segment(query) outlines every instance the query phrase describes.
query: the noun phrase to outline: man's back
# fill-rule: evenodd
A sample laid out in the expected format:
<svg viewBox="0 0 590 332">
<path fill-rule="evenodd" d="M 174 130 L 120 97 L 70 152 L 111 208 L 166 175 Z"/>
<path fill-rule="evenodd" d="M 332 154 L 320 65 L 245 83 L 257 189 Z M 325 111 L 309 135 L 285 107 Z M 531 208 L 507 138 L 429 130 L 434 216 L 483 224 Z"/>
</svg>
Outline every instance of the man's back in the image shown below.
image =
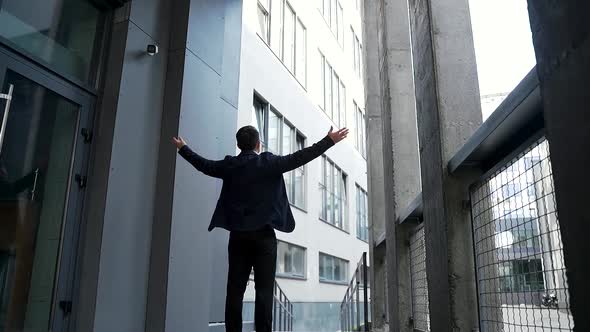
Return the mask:
<svg viewBox="0 0 590 332">
<path fill-rule="evenodd" d="M 282 174 L 302 166 L 321 155 L 335 143 L 328 136 L 312 146 L 287 156 L 277 156 L 267 152 L 259 154 L 253 151 L 246 151 L 235 157 L 228 157 L 220 161 L 211 161 L 203 158 L 185 146 L 179 150 L 180 155 L 188 161 L 200 171 L 206 174 L 223 180 L 222 191 L 209 227 L 209 231 L 216 227 L 220 227 L 232 231 L 249 231 L 259 229 L 269 225 L 282 232 L 292 232 L 296 225 L 290 207 Z"/>
</svg>

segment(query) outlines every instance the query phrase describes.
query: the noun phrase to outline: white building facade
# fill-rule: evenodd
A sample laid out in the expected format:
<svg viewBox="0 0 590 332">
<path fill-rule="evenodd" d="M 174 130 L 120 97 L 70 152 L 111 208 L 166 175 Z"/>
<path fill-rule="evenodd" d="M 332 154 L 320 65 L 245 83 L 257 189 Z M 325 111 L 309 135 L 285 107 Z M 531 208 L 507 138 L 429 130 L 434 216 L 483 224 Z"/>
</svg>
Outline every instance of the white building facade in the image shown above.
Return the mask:
<svg viewBox="0 0 590 332">
<path fill-rule="evenodd" d="M 252 124 L 260 130 L 265 150 L 278 154 L 286 154 L 311 145 L 325 136 L 332 125 L 335 129 L 345 127 L 352 129 L 348 139 L 328 151 L 324 156 L 285 176 L 288 191 L 296 223 L 295 232 L 278 234 L 277 282 L 295 306 L 295 329 L 309 331 L 334 330 L 339 328 L 339 308 L 348 284 L 363 252 L 368 252 L 367 171 L 365 134 L 365 102 L 361 56 L 362 48 L 361 4 L 359 0 L 321 0 L 317 1 L 285 0 L 251 0 L 243 2 L 243 21 L 239 88 L 238 127 Z M 245 297 L 246 302 L 254 301 L 251 289 Z M 253 306 L 245 305 L 246 319 Z"/>
</svg>

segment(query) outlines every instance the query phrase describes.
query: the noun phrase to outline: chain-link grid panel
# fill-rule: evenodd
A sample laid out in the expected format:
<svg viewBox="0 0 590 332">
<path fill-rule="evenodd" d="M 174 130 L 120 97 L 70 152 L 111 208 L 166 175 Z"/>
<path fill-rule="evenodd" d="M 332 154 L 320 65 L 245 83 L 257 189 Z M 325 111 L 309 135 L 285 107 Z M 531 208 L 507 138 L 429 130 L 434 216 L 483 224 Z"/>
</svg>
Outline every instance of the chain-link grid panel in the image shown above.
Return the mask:
<svg viewBox="0 0 590 332">
<path fill-rule="evenodd" d="M 569 297 L 558 217 L 556 210 L 555 197 L 548 143 L 545 138 L 541 138 L 475 186 L 471 192 L 474 241 L 479 298 L 481 331 L 572 331 L 573 321 L 569 308 Z"/>
<path fill-rule="evenodd" d="M 425 235 L 423 225 L 420 225 L 411 236 L 410 241 L 410 260 L 411 268 L 410 268 L 412 288 L 412 306 L 414 329 L 422 331 L 430 331 L 430 319 L 429 308 L 428 287 L 426 269 L 426 256 Z"/>
</svg>

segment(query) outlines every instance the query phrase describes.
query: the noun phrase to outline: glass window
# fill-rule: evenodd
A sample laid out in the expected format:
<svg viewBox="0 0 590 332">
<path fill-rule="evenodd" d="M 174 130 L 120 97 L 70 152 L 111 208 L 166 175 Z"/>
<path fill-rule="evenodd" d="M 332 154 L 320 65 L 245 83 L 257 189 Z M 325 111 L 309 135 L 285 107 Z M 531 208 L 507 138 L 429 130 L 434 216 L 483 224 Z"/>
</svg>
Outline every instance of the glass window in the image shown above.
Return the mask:
<svg viewBox="0 0 590 332">
<path fill-rule="evenodd" d="M 536 194 L 535 183 L 533 182 L 528 182 L 527 185 L 527 193 L 531 200 L 536 200 Z"/>
<path fill-rule="evenodd" d="M 515 260 L 502 262 L 498 268 L 499 276 L 500 274 L 500 291 L 505 292 L 526 292 L 543 291 L 545 288 L 544 284 L 543 269 L 541 259 L 533 259 L 529 260 Z"/>
<path fill-rule="evenodd" d="M 323 86 L 322 103 L 323 101 L 323 110 L 334 123 L 337 126 L 344 127 L 346 123 L 346 90 L 344 84 L 336 72 L 326 60 L 325 56 L 320 51 L 321 67 L 321 75 Z"/>
<path fill-rule="evenodd" d="M 355 146 L 362 156 L 366 158 L 366 130 L 365 115 L 354 101 L 355 117 L 355 131 L 356 129 L 355 138 Z"/>
<path fill-rule="evenodd" d="M 357 185 L 356 190 L 357 190 L 356 194 L 356 205 L 357 211 L 356 215 L 357 219 L 357 237 L 362 240 L 368 242 L 368 202 L 367 193 L 361 187 Z"/>
<path fill-rule="evenodd" d="M 327 220 L 327 184 L 326 182 L 328 169 L 327 168 L 327 158 L 323 157 L 322 160 L 321 167 L 321 171 L 320 184 L 319 186 L 321 194 L 321 200 L 320 219 L 323 220 Z"/>
<path fill-rule="evenodd" d="M 307 51 L 306 46 L 306 29 L 300 20 L 297 20 L 296 41 L 296 54 L 297 52 L 296 61 L 296 76 L 300 83 L 304 86 L 306 86 L 306 55 Z"/>
<path fill-rule="evenodd" d="M 343 8 L 341 4 L 338 0 L 322 0 L 322 4 L 321 13 L 333 34 L 338 41 L 340 45 L 342 45 L 343 37 L 344 33 L 343 32 L 344 21 L 343 20 Z"/>
<path fill-rule="evenodd" d="M 293 141 L 294 137 L 293 136 L 295 129 L 290 125 L 284 122 L 283 127 L 282 142 L 282 146 L 281 155 L 285 155 L 289 154 L 293 152 Z"/>
<path fill-rule="evenodd" d="M 258 33 L 263 40 L 267 43 L 269 43 L 270 32 L 269 25 L 269 21 L 268 0 L 258 1 L 258 9 L 257 13 L 258 21 Z"/>
<path fill-rule="evenodd" d="M 346 229 L 346 175 L 332 162 L 324 156 L 322 162 L 323 168 L 322 173 L 322 178 L 320 181 L 320 188 L 322 196 L 322 205 L 320 219 L 337 227 L 342 229 Z"/>
<path fill-rule="evenodd" d="M 332 173 L 334 178 L 333 179 L 333 189 L 332 193 L 333 201 L 333 211 L 334 225 L 340 228 L 343 228 L 342 223 L 342 217 L 341 213 L 342 211 L 342 207 L 340 197 L 340 187 L 339 178 L 342 172 L 338 169 L 334 169 Z"/>
<path fill-rule="evenodd" d="M 294 197 L 293 204 L 297 206 L 304 207 L 305 197 L 305 165 L 295 170 L 294 181 Z M 305 145 L 305 138 L 299 134 L 297 134 L 296 143 L 297 150 L 303 149 Z"/>
<path fill-rule="evenodd" d="M 339 77 L 333 69 L 332 74 L 333 72 L 332 85 L 332 107 L 331 120 L 332 118 L 335 123 L 338 123 L 338 116 L 340 107 L 339 104 Z"/>
<path fill-rule="evenodd" d="M 337 0 L 333 0 L 331 4 L 331 8 L 330 15 L 329 24 L 332 29 L 333 32 L 336 33 L 336 27 L 338 23 L 337 18 L 337 12 L 338 2 Z"/>
<path fill-rule="evenodd" d="M 270 111 L 268 118 L 268 136 L 267 134 L 268 140 L 267 147 L 266 151 L 276 154 L 280 154 L 280 137 L 281 123 L 281 119 L 274 111 Z"/>
<path fill-rule="evenodd" d="M 355 54 L 355 61 L 354 66 L 355 72 L 358 72 L 359 54 L 359 41 L 355 33 L 354 38 L 355 46 L 354 50 Z"/>
<path fill-rule="evenodd" d="M 348 282 L 348 261 L 332 256 L 321 253 L 319 255 L 319 275 L 320 281 Z"/>
<path fill-rule="evenodd" d="M 363 70 L 362 53 L 362 43 L 361 45 L 359 41 L 359 46 L 358 67 L 358 75 L 362 80 L 363 74 Z"/>
<path fill-rule="evenodd" d="M 331 9 L 330 10 L 332 0 L 323 0 L 323 3 L 322 14 L 328 23 L 330 22 L 329 18 Z"/>
<path fill-rule="evenodd" d="M 340 203 L 340 218 L 341 224 L 343 229 L 348 229 L 347 220 L 347 199 L 346 180 L 346 176 L 341 170 L 339 173 L 339 195 L 338 199 Z"/>
<path fill-rule="evenodd" d="M 283 61 L 286 67 L 294 74 L 295 45 L 295 14 L 292 8 L 287 4 L 285 12 L 284 40 L 284 48 Z"/>
<path fill-rule="evenodd" d="M 327 88 L 326 81 L 326 64 L 324 55 L 320 52 L 320 68 L 321 78 L 320 83 L 321 81 L 320 87 L 321 93 L 320 91 L 321 97 L 321 108 L 325 110 L 326 108 L 326 92 L 327 94 L 326 86 Z"/>
<path fill-rule="evenodd" d="M 352 37 L 351 44 L 353 68 L 356 73 L 356 67 L 357 59 L 356 61 L 357 56 L 356 47 L 356 37 L 354 31 L 354 30 L 351 25 L 350 31 L 351 29 L 351 39 Z"/>
<path fill-rule="evenodd" d="M 352 47 L 352 53 L 353 67 L 356 74 L 360 77 L 362 77 L 362 46 L 358 37 L 351 25 Z"/>
<path fill-rule="evenodd" d="M 282 60 L 283 50 L 283 32 L 284 24 L 283 26 L 284 10 L 284 0 L 272 0 L 271 11 L 271 28 L 270 39 L 271 47 L 277 56 Z"/>
<path fill-rule="evenodd" d="M 346 127 L 346 90 L 344 85 L 341 80 L 340 82 L 340 86 L 339 95 L 340 100 L 339 103 L 339 124 L 340 128 L 342 128 Z"/>
<path fill-rule="evenodd" d="M 89 0 L 1 0 L 0 5 L 0 39 L 12 46 L 43 62 L 58 72 L 71 76 L 85 83 L 95 84 L 100 54 L 101 42 L 105 26 L 105 15 Z"/>
<path fill-rule="evenodd" d="M 518 193 L 520 192 L 520 185 L 517 183 L 509 183 L 502 187 L 502 192 L 504 199 L 514 196 Z"/>
<path fill-rule="evenodd" d="M 281 241 L 278 241 L 277 250 L 277 269 L 276 271 L 277 275 L 297 277 L 305 278 L 306 263 L 305 265 L 306 250 L 304 248 Z"/>
<path fill-rule="evenodd" d="M 343 35 L 344 35 L 343 29 L 344 25 L 343 18 L 343 9 L 339 2 L 338 4 L 338 17 L 337 15 L 338 22 L 338 26 L 336 27 L 337 31 L 337 39 L 342 46 L 342 44 L 344 39 Z"/>
<path fill-rule="evenodd" d="M 296 128 L 288 123 L 284 117 L 274 110 L 274 108 L 260 98 L 255 96 L 254 101 L 252 119 L 252 125 L 259 129 L 262 146 L 262 150 L 266 151 L 279 155 L 287 155 L 303 148 L 305 143 L 305 139 L 301 134 L 297 132 Z M 300 208 L 305 208 L 305 166 L 284 174 L 286 189 L 290 203 Z"/>
<path fill-rule="evenodd" d="M 292 153 L 293 139 L 293 134 L 294 128 L 284 122 L 283 127 L 282 148 L 281 153 L 282 155 L 286 155 Z M 294 170 L 283 175 L 284 176 L 287 193 L 290 202 L 293 203 L 293 182 Z"/>
<path fill-rule="evenodd" d="M 331 117 L 332 111 L 332 70 L 331 66 L 327 63 L 326 62 L 325 81 L 325 86 L 326 96 L 325 100 L 326 104 L 324 109 L 327 114 Z"/>
<path fill-rule="evenodd" d="M 263 101 L 259 98 L 255 96 L 253 104 L 253 112 L 252 117 L 253 121 L 252 125 L 258 130 L 260 134 L 260 138 L 263 150 L 267 149 L 266 148 L 267 137 L 266 135 L 267 131 L 266 130 L 266 110 L 268 105 Z"/>
</svg>

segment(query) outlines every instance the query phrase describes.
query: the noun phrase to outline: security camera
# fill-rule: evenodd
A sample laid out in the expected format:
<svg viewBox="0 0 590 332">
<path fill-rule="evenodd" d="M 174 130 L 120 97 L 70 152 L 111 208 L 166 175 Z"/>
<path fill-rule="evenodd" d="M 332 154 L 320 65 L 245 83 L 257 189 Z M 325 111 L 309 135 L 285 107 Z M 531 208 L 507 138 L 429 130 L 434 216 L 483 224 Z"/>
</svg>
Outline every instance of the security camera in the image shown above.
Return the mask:
<svg viewBox="0 0 590 332">
<path fill-rule="evenodd" d="M 156 45 L 151 44 L 147 46 L 147 53 L 149 56 L 153 56 L 157 54 L 158 54 L 159 50 L 158 46 Z"/>
</svg>

